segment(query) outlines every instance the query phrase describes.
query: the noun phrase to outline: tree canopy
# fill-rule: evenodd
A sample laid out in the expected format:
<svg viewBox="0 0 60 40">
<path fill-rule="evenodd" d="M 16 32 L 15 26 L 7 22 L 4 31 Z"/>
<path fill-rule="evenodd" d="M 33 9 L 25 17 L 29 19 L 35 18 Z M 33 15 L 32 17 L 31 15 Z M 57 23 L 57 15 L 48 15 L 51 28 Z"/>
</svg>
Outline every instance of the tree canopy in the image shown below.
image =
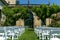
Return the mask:
<svg viewBox="0 0 60 40">
<path fill-rule="evenodd" d="M 9 26 L 14 25 L 15 25 L 16 21 L 20 18 L 25 19 L 29 18 L 30 15 L 26 13 L 28 13 L 28 8 L 27 7 L 23 7 L 23 6 L 11 8 L 4 6 L 2 10 L 2 11 L 6 16 L 7 18 L 5 24 L 7 26 L 11 25 Z"/>
<path fill-rule="evenodd" d="M 38 17 L 42 18 L 43 19 L 50 17 L 51 15 L 55 13 L 60 12 L 60 6 L 54 5 L 49 6 L 44 4 L 42 5 L 39 6 L 41 7 L 33 6 L 32 11 L 34 11 Z"/>
<path fill-rule="evenodd" d="M 19 18 L 26 19 L 30 17 L 29 11 L 28 7 L 20 6 L 18 8 L 18 6 L 11 8 L 4 6 L 2 10 L 2 11 L 6 16 L 7 18 L 5 24 L 5 25 L 9 26 L 7 25 L 15 25 L 16 22 Z M 39 18 L 45 20 L 43 19 L 50 18 L 52 14 L 59 12 L 60 12 L 60 6 L 54 5 L 50 5 L 50 6 L 43 4 L 39 6 L 32 6 L 31 9 L 32 11 L 36 13 L 36 14 Z"/>
</svg>

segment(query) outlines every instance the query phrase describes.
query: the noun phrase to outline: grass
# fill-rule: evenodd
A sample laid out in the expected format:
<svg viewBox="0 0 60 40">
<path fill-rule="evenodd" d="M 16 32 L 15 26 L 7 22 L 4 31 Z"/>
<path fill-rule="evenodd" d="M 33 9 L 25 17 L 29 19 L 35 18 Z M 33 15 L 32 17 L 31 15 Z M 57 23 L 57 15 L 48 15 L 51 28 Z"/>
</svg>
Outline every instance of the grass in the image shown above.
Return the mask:
<svg viewBox="0 0 60 40">
<path fill-rule="evenodd" d="M 19 40 L 38 40 L 37 36 L 36 35 L 33 30 L 34 29 L 28 28 L 30 29 L 26 29 L 25 33 L 22 34 L 19 38 Z"/>
</svg>

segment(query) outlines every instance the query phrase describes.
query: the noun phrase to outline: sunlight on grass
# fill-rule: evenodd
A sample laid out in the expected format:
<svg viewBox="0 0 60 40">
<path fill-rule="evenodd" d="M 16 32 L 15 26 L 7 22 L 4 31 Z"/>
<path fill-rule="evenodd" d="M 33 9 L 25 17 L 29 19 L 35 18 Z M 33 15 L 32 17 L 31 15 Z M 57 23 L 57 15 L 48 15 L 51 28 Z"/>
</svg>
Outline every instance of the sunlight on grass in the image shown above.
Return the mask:
<svg viewBox="0 0 60 40">
<path fill-rule="evenodd" d="M 38 40 L 37 36 L 36 35 L 33 30 L 34 29 L 26 29 L 26 32 L 19 37 L 19 40 Z"/>
</svg>

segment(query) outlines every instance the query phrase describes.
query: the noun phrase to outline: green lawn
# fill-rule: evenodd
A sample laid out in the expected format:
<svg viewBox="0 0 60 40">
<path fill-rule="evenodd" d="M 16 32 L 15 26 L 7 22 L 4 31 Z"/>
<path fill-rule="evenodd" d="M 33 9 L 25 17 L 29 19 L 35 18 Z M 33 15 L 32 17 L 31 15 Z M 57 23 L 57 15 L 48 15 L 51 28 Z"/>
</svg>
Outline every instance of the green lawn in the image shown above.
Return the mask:
<svg viewBox="0 0 60 40">
<path fill-rule="evenodd" d="M 33 30 L 34 29 L 26 29 L 25 33 L 22 34 L 19 38 L 19 40 L 38 40 L 37 36 L 36 35 Z"/>
</svg>

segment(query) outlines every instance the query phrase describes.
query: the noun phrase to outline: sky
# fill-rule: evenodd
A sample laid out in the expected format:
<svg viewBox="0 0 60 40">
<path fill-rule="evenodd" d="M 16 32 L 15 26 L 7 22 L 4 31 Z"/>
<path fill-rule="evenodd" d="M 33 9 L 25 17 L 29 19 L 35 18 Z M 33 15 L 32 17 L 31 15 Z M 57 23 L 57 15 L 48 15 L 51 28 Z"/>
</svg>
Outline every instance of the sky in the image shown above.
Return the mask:
<svg viewBox="0 0 60 40">
<path fill-rule="evenodd" d="M 48 0 L 30 0 L 30 4 L 48 4 Z M 51 5 L 52 4 L 54 4 L 52 3 L 59 5 L 60 5 L 60 0 L 49 0 Z M 28 2 L 28 0 L 19 0 L 20 4 L 27 4 Z"/>
</svg>

